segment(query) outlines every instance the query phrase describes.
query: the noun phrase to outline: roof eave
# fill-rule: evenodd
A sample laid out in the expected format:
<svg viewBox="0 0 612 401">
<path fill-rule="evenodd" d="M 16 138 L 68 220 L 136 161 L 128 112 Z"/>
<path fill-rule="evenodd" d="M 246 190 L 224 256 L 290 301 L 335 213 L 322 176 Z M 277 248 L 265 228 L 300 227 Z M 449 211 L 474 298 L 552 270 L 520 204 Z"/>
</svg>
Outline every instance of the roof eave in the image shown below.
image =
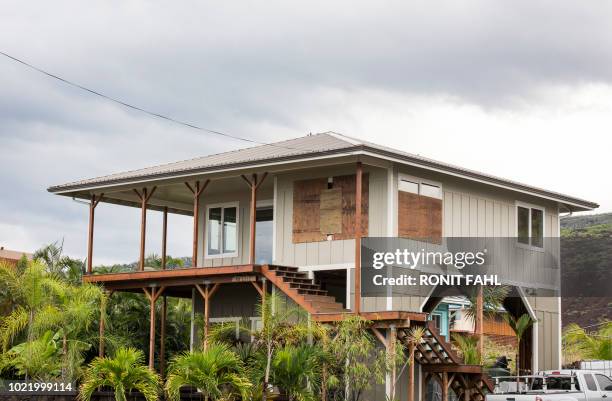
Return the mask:
<svg viewBox="0 0 612 401">
<path fill-rule="evenodd" d="M 581 199 L 514 182 L 464 169 L 413 156 L 399 154 L 382 149 L 363 145 L 362 147 L 365 154 L 371 153 L 383 156 L 389 160 L 424 168 L 459 177 L 503 188 L 528 194 L 533 196 L 546 198 L 555 201 L 560 202 L 569 207 L 573 211 L 588 211 L 598 208 L 599 204 Z"/>
<path fill-rule="evenodd" d="M 596 203 L 533 187 L 449 165 L 426 159 L 405 154 L 400 154 L 387 150 L 362 144 L 348 147 L 324 151 L 307 153 L 299 155 L 291 155 L 256 161 L 248 161 L 218 166 L 211 166 L 195 169 L 154 174 L 86 184 L 66 185 L 48 187 L 48 191 L 55 194 L 70 196 L 79 191 L 93 190 L 156 180 L 175 178 L 188 177 L 201 174 L 222 172 L 250 168 L 259 168 L 267 166 L 278 165 L 289 162 L 298 162 L 325 157 L 335 157 L 361 154 L 368 155 L 432 170 L 470 180 L 476 181 L 506 189 L 516 191 L 562 203 L 572 212 L 594 210 L 600 206 Z"/>
<path fill-rule="evenodd" d="M 354 155 L 358 153 L 358 147 L 352 146 L 352 147 L 333 149 L 325 151 L 307 153 L 299 155 L 291 155 L 261 160 L 247 161 L 227 164 L 219 166 L 209 166 L 201 168 L 146 175 L 105 181 L 73 185 L 69 184 L 47 187 L 48 192 L 60 195 L 70 195 L 78 191 L 85 191 L 113 187 L 113 186 L 134 184 L 148 181 L 195 176 L 200 174 L 226 172 L 250 168 L 260 168 L 268 166 L 279 165 L 288 162 L 301 162 L 313 159 L 319 159 L 329 157 L 338 157 Z"/>
</svg>

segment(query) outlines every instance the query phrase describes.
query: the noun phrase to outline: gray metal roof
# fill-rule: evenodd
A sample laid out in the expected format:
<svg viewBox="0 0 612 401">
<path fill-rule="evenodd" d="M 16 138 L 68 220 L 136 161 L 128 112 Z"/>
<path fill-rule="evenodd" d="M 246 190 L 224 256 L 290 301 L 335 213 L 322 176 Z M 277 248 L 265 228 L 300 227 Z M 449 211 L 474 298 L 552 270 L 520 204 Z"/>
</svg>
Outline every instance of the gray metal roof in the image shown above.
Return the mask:
<svg viewBox="0 0 612 401">
<path fill-rule="evenodd" d="M 228 168 L 255 167 L 260 164 L 269 163 L 280 163 L 328 155 L 359 154 L 369 154 L 379 157 L 459 176 L 492 184 L 571 204 L 586 209 L 593 209 L 599 207 L 596 203 L 520 183 L 437 161 L 333 132 L 325 132 L 284 141 L 217 154 L 166 164 L 83 180 L 50 187 L 48 191 L 55 193 L 64 193 L 119 184 L 128 184 L 133 181 L 140 181 L 150 179 L 170 178 L 188 173 L 208 173 L 223 170 Z"/>
</svg>

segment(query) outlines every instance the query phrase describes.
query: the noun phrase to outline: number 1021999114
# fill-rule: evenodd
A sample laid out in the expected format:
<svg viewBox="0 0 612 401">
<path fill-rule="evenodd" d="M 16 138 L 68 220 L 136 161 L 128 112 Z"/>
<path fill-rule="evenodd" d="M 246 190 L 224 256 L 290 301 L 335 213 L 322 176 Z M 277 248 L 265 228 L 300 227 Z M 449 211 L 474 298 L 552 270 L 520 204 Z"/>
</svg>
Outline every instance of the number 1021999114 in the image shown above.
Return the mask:
<svg viewBox="0 0 612 401">
<path fill-rule="evenodd" d="M 43 393 L 70 392 L 75 390 L 75 384 L 68 382 L 50 382 L 28 381 L 4 381 L 2 390 L 11 393 Z"/>
</svg>

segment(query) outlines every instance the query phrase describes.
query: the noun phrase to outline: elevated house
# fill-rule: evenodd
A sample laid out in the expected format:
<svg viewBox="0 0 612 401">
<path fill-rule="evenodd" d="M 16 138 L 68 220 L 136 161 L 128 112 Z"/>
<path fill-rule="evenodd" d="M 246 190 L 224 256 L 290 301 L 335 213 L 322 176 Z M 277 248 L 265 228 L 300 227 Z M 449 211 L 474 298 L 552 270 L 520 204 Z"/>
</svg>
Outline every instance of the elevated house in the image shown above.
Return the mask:
<svg viewBox="0 0 612 401">
<path fill-rule="evenodd" d="M 332 324 L 349 314 L 358 314 L 373 322 L 371 328 L 382 347 L 391 346 L 393 338 L 403 338 L 411 326 L 425 326 L 428 336 L 417 347 L 415 369 L 406 369 L 398 380 L 388 377 L 386 385 L 376 386 L 366 399 L 383 400 L 392 392 L 401 400 L 422 399 L 430 380 L 440 381 L 444 399 L 451 390 L 465 400 L 480 400 L 490 383 L 479 366 L 465 365 L 427 318 L 445 296 L 434 289 L 425 296 L 394 294 L 384 297 L 362 297 L 360 243 L 363 237 L 517 237 L 517 244 L 529 248 L 545 248 L 544 237 L 558 237 L 560 213 L 593 210 L 598 204 L 455 166 L 330 132 L 265 145 L 49 187 L 51 193 L 90 201 L 89 238 L 86 281 L 100 284 L 110 291 L 143 292 L 153 305 L 162 295 L 193 299 L 194 313 L 203 314 L 204 332 L 212 322 L 250 319 L 255 328 L 261 323 L 254 309 L 260 299 L 273 291 L 305 309 L 312 320 Z M 97 274 L 92 270 L 95 210 L 106 202 L 142 209 L 140 264 L 133 273 Z M 520 275 L 503 279 L 514 287 L 515 296 L 506 307 L 512 313 L 528 312 L 536 321 L 521 349 L 524 370 L 560 368 L 560 302 L 558 296 L 538 297 L 529 292 L 535 281 L 526 279 Z M 147 210 L 164 213 L 162 256 L 164 260 L 167 213 L 193 216 L 193 267 L 153 270 L 144 265 Z M 150 367 L 154 365 L 155 337 L 155 309 L 151 307 Z M 192 342 L 200 341 L 202 328 L 192 326 Z M 160 349 L 161 370 L 165 356 Z M 558 256 L 558 249 L 548 250 Z"/>
</svg>

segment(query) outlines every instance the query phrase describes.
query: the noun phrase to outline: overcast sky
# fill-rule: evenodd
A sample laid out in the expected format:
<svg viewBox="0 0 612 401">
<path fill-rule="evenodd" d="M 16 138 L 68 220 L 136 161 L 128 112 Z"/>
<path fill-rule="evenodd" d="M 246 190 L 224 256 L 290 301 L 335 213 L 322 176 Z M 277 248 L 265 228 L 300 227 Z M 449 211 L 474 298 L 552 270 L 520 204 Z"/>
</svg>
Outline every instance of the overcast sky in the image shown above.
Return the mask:
<svg viewBox="0 0 612 401">
<path fill-rule="evenodd" d="M 3 0 L 0 15 L 0 50 L 79 83 L 147 109 L 210 128 L 261 141 L 273 141 L 330 130 L 597 202 L 601 212 L 612 212 L 612 23 L 612 1 L 415 2 L 281 1 L 220 2 L 216 1 L 28 2 Z M 45 192 L 48 185 L 243 147 L 244 143 L 230 141 L 129 110 L 44 76 L 0 56 L 0 246 L 27 251 L 64 238 L 66 253 L 82 259 L 86 254 L 87 206 Z M 103 205 L 97 209 L 95 263 L 127 262 L 138 259 L 139 209 Z M 175 255 L 190 255 L 190 218 L 170 218 L 169 252 Z M 159 251 L 160 214 L 151 212 L 148 250 Z"/>
</svg>

